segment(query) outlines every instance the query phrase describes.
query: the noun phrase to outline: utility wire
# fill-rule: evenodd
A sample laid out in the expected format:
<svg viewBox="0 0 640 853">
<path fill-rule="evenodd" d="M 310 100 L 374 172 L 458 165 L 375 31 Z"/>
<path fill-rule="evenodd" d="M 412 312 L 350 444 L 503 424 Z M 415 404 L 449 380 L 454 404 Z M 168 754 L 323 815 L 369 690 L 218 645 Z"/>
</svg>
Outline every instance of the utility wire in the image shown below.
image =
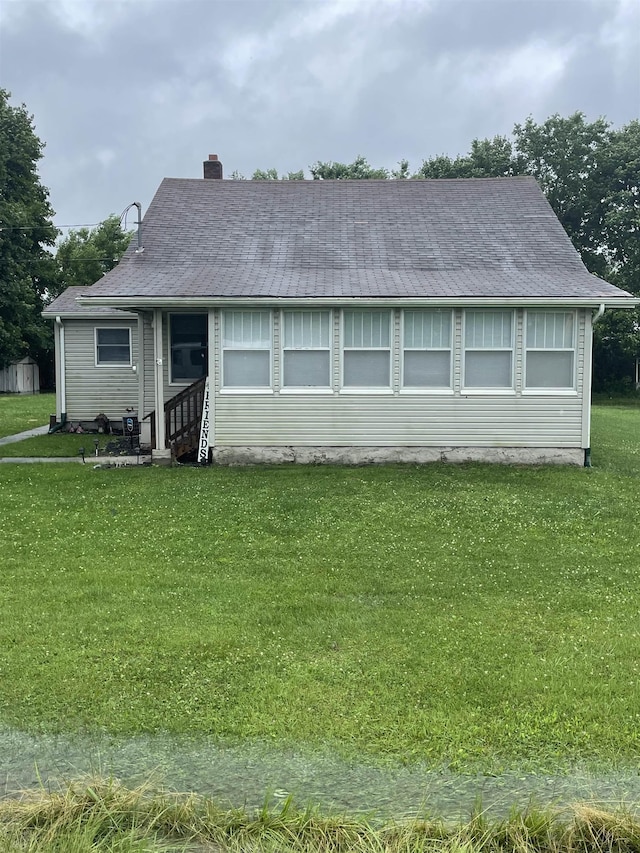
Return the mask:
<svg viewBox="0 0 640 853">
<path fill-rule="evenodd" d="M 92 227 L 96 227 L 103 223 L 89 223 L 70 225 L 60 225 L 53 223 L 49 223 L 51 224 L 24 226 L 6 225 L 0 225 L 0 231 L 7 230 L 30 230 L 41 229 L 52 227 L 57 229 L 70 228 Z"/>
</svg>

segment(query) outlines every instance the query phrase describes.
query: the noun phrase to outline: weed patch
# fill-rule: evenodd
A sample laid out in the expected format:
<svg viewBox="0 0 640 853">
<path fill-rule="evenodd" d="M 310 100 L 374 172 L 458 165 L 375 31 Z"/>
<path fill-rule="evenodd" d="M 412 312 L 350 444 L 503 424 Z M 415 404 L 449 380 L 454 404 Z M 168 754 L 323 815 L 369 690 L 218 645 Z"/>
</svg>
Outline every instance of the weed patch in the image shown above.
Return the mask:
<svg viewBox="0 0 640 853">
<path fill-rule="evenodd" d="M 589 853 L 636 853 L 640 840 L 640 824 L 632 812 L 606 812 L 587 806 L 576 806 L 570 814 L 551 811 L 514 811 L 507 821 L 490 821 L 478 811 L 467 823 L 453 825 L 434 819 L 424 818 L 403 822 L 382 824 L 348 816 L 325 816 L 311 808 L 299 810 L 288 800 L 277 811 L 264 807 L 251 814 L 242 810 L 224 811 L 209 800 L 172 794 L 152 794 L 144 788 L 129 790 L 112 781 L 69 785 L 59 793 L 26 792 L 21 800 L 0 802 L 0 843 L 4 835 L 10 851 L 111 851 L 209 851 L 247 853 L 262 851 L 289 851 L 293 853 L 439 853 Z"/>
</svg>

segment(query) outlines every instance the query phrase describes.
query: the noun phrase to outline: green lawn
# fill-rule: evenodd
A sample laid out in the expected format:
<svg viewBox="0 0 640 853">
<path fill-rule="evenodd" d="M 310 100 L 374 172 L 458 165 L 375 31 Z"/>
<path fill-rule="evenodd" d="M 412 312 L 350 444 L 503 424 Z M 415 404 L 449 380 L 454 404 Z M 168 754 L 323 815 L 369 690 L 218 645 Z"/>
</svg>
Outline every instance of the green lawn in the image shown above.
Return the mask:
<svg viewBox="0 0 640 853">
<path fill-rule="evenodd" d="M 51 435 L 47 434 L 29 438 L 16 442 L 0 446 L 0 458 L 7 457 L 79 457 L 79 449 L 84 446 L 87 457 L 94 454 L 94 439 L 98 435 L 88 434 L 79 434 L 58 432 Z M 100 447 L 103 448 L 106 440 L 104 436 L 100 436 Z"/>
<path fill-rule="evenodd" d="M 288 747 L 335 749 L 344 755 L 495 770 L 515 763 L 550 769 L 574 760 L 632 762 L 640 752 L 640 573 L 640 409 L 598 407 L 594 412 L 593 469 L 480 466 L 315 467 L 93 470 L 91 466 L 1 466 L 0 497 L 3 595 L 0 599 L 0 722 L 27 730 L 204 733 L 235 742 L 257 739 Z"/>
<path fill-rule="evenodd" d="M 0 438 L 6 436 L 14 434 L 49 423 L 49 417 L 51 413 L 55 413 L 55 393 L 43 393 L 34 395 L 0 394 Z"/>
</svg>

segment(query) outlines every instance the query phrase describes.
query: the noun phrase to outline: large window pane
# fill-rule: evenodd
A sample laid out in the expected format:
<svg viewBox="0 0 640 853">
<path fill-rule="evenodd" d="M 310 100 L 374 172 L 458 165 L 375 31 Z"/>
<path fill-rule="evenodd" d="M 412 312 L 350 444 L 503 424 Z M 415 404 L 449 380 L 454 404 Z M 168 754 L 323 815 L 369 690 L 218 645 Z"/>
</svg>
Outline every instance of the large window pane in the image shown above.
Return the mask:
<svg viewBox="0 0 640 853">
<path fill-rule="evenodd" d="M 574 353 L 570 351 L 528 351 L 526 359 L 526 386 L 534 388 L 572 388 L 574 383 Z"/>
<path fill-rule="evenodd" d="M 527 388 L 573 388 L 575 379 L 575 312 L 528 311 L 526 323 L 526 366 L 525 383 Z"/>
<path fill-rule="evenodd" d="M 110 345 L 129 346 L 129 328 L 115 328 L 111 329 L 107 328 L 101 328 L 97 330 L 98 345 Z"/>
<path fill-rule="evenodd" d="M 512 344 L 512 331 L 513 311 L 474 311 L 468 310 L 465 314 L 465 346 L 469 349 L 493 349 L 510 348 Z"/>
<path fill-rule="evenodd" d="M 283 387 L 328 387 L 330 383 L 330 352 L 321 350 L 288 350 L 283 353 Z"/>
<path fill-rule="evenodd" d="M 223 312 L 223 387 L 254 388 L 271 387 L 271 314 L 269 310 L 229 310 Z"/>
<path fill-rule="evenodd" d="M 527 312 L 527 347 L 537 349 L 572 349 L 574 345 L 574 314 L 570 312 Z"/>
<path fill-rule="evenodd" d="M 450 351 L 416 351 L 407 350 L 404 355 L 404 386 L 420 388 L 450 388 Z"/>
<path fill-rule="evenodd" d="M 512 387 L 512 352 L 472 351 L 465 354 L 465 386 L 470 387 L 493 388 L 507 388 Z"/>
<path fill-rule="evenodd" d="M 344 310 L 344 346 L 363 349 L 376 348 L 388 348 L 390 344 L 390 311 Z"/>
<path fill-rule="evenodd" d="M 306 311 L 283 311 L 283 387 L 309 388 L 314 387 L 326 387 L 330 386 L 331 354 L 331 312 L 324 310 L 310 310 Z"/>
<path fill-rule="evenodd" d="M 284 315 L 284 347 L 295 349 L 314 349 L 330 347 L 330 311 L 286 311 Z"/>
<path fill-rule="evenodd" d="M 390 381 L 390 353 L 386 351 L 344 351 L 344 387 L 389 387 Z"/>
<path fill-rule="evenodd" d="M 223 386 L 228 387 L 270 387 L 270 352 L 255 350 L 226 350 L 223 355 Z"/>
<path fill-rule="evenodd" d="M 406 310 L 404 314 L 404 347 L 411 349 L 448 349 L 451 344 L 451 311 L 418 311 Z"/>
<path fill-rule="evenodd" d="M 225 311 L 223 319 L 223 347 L 246 349 L 250 348 L 271 349 L 271 320 L 269 310 L 262 311 Z"/>
</svg>

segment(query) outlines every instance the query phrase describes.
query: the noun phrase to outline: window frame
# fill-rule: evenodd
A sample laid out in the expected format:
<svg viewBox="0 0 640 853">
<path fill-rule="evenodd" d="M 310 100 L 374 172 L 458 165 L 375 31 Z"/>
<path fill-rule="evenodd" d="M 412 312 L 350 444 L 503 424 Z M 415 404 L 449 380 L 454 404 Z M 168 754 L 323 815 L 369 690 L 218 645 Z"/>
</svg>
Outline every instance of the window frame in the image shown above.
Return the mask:
<svg viewBox="0 0 640 853">
<path fill-rule="evenodd" d="M 486 395 L 516 395 L 516 366 L 517 332 L 518 317 L 514 309 L 472 307 L 463 309 L 461 341 L 461 394 L 466 396 L 475 394 Z M 511 318 L 511 342 L 509 347 L 466 347 L 467 322 L 469 314 L 508 314 Z M 489 385 L 467 385 L 467 354 L 475 352 L 492 352 L 496 353 L 503 352 L 509 352 L 511 356 L 510 363 L 510 385 L 493 386 Z"/>
<path fill-rule="evenodd" d="M 205 326 L 207 341 L 205 349 L 206 357 L 204 362 L 205 370 L 203 376 L 206 377 L 208 372 L 208 351 L 210 343 L 209 339 L 208 318 L 208 313 L 200 311 L 171 311 L 167 313 L 167 336 L 168 358 L 168 368 L 167 372 L 168 384 L 171 386 L 187 387 L 199 378 L 174 379 L 173 372 L 172 318 L 178 316 L 204 316 L 206 319 Z"/>
<path fill-rule="evenodd" d="M 281 394 L 333 394 L 333 379 L 334 357 L 333 334 L 333 311 L 329 308 L 292 308 L 281 310 L 279 318 L 280 326 L 280 380 L 279 385 Z M 329 352 L 329 367 L 326 385 L 285 385 L 285 356 L 286 352 Z M 326 347 L 295 347 L 286 345 L 286 326 L 285 317 L 292 314 L 304 314 L 327 315 L 328 321 L 328 342 Z"/>
<path fill-rule="evenodd" d="M 340 319 L 340 394 L 365 394 L 384 395 L 393 394 L 394 337 L 395 338 L 393 309 L 389 308 L 342 308 Z M 387 385 L 345 385 L 345 356 L 346 352 L 389 352 Z M 356 347 L 346 346 L 346 317 L 347 313 L 374 314 L 387 314 L 389 345 L 384 347 Z"/>
<path fill-rule="evenodd" d="M 269 308 L 249 308 L 240 307 L 236 308 L 225 308 L 221 310 L 220 325 L 220 394 L 274 394 L 274 328 L 273 319 L 274 311 Z M 225 355 L 226 351 L 235 352 L 251 351 L 258 352 L 268 352 L 269 356 L 268 378 L 269 382 L 265 385 L 225 385 Z M 227 316 L 232 313 L 266 314 L 269 333 L 269 349 L 267 350 L 263 347 L 231 347 L 225 346 L 225 325 L 227 321 Z"/>
<path fill-rule="evenodd" d="M 96 368 L 110 368 L 114 367 L 121 368 L 131 368 L 133 363 L 132 360 L 132 338 L 130 326 L 94 326 L 94 359 Z M 100 344 L 98 340 L 98 333 L 101 331 L 127 331 L 128 335 L 128 342 L 129 356 L 128 361 L 104 361 L 99 359 L 99 351 L 100 347 L 117 346 L 124 346 L 124 344 Z"/>
<path fill-rule="evenodd" d="M 522 384 L 523 394 L 534 395 L 577 395 L 577 380 L 578 330 L 579 318 L 576 310 L 561 310 L 557 308 L 537 309 L 525 309 L 523 321 L 523 367 Z M 572 353 L 573 358 L 572 365 L 572 384 L 559 386 L 540 386 L 527 384 L 527 363 L 529 352 L 557 353 L 568 352 Z M 527 340 L 528 334 L 528 319 L 530 314 L 562 314 L 572 316 L 573 321 L 572 338 L 572 347 L 530 347 Z"/>
<path fill-rule="evenodd" d="M 400 394 L 454 394 L 454 367 L 456 342 L 455 337 L 455 314 L 453 308 L 411 308 L 402 310 L 399 354 L 400 362 Z M 433 385 L 405 385 L 405 352 L 449 352 L 449 368 L 448 385 L 437 386 Z M 405 343 L 406 337 L 406 317 L 408 313 L 437 314 L 444 314 L 446 311 L 449 315 L 449 347 L 407 347 Z"/>
</svg>

